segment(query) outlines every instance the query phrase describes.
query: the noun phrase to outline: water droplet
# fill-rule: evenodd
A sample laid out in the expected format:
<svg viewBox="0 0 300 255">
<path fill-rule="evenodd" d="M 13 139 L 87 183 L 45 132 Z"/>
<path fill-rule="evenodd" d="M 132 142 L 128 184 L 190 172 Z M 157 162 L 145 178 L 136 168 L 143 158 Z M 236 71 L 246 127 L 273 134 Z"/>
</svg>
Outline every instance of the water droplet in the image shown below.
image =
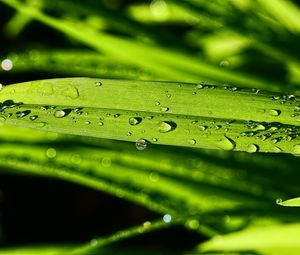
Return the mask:
<svg viewBox="0 0 300 255">
<path fill-rule="evenodd" d="M 196 85 L 197 90 L 198 89 L 202 89 L 204 87 L 203 84 L 204 83 L 200 83 Z"/>
<path fill-rule="evenodd" d="M 200 127 L 199 125 L 199 130 L 202 131 L 206 130 L 207 128 L 207 126 L 201 125 Z"/>
<path fill-rule="evenodd" d="M 79 164 L 81 162 L 81 158 L 79 154 L 73 154 L 71 157 L 71 162 L 74 164 Z"/>
<path fill-rule="evenodd" d="M 294 145 L 292 151 L 293 154 L 299 156 L 300 156 L 300 144 L 296 145 Z"/>
<path fill-rule="evenodd" d="M 129 132 L 128 131 L 127 136 L 131 136 L 132 134 L 133 133 Z"/>
<path fill-rule="evenodd" d="M 276 199 L 276 203 L 279 205 L 283 204 L 282 203 L 282 199 L 281 198 L 277 198 L 279 199 Z"/>
<path fill-rule="evenodd" d="M 53 148 L 48 148 L 46 151 L 46 155 L 47 157 L 53 159 L 51 158 L 55 158 L 57 153 L 55 149 Z"/>
<path fill-rule="evenodd" d="M 148 142 L 144 139 L 138 139 L 140 140 L 136 141 L 136 147 L 138 150 L 142 150 L 146 149 L 146 148 L 148 144 Z"/>
<path fill-rule="evenodd" d="M 159 101 L 155 101 L 155 105 L 159 106 L 160 104 L 160 102 Z"/>
<path fill-rule="evenodd" d="M 157 138 L 153 138 L 152 140 L 153 142 L 157 142 L 159 140 Z"/>
<path fill-rule="evenodd" d="M 153 116 L 149 116 L 148 115 L 147 120 L 150 120 L 154 118 Z"/>
<path fill-rule="evenodd" d="M 121 115 L 119 114 L 114 114 L 114 117 L 117 118 Z"/>
<path fill-rule="evenodd" d="M 13 68 L 13 64 L 12 60 L 8 59 L 4 59 L 1 63 L 1 68 L 5 71 L 9 71 Z"/>
<path fill-rule="evenodd" d="M 295 112 L 299 112 L 300 110 L 300 106 L 295 106 L 294 109 Z"/>
<path fill-rule="evenodd" d="M 102 82 L 95 82 L 95 86 L 98 87 L 102 86 Z"/>
<path fill-rule="evenodd" d="M 166 112 L 170 109 L 167 107 L 160 107 L 160 111 L 165 112 Z"/>
<path fill-rule="evenodd" d="M 258 151 L 258 146 L 254 144 L 249 144 L 247 147 L 246 151 L 249 153 L 254 153 Z"/>
<path fill-rule="evenodd" d="M 98 122 L 98 126 L 103 126 L 105 124 L 102 122 Z"/>
<path fill-rule="evenodd" d="M 258 131 L 262 131 L 266 129 L 264 125 L 260 124 L 259 124 L 252 130 Z"/>
<path fill-rule="evenodd" d="M 70 85 L 68 86 L 62 91 L 62 95 L 66 97 L 68 97 L 72 99 L 75 99 L 79 97 L 79 93 L 77 88 L 73 86 Z"/>
<path fill-rule="evenodd" d="M 166 223 L 170 223 L 172 220 L 172 218 L 170 214 L 165 214 L 163 217 L 163 221 Z"/>
<path fill-rule="evenodd" d="M 196 140 L 194 139 L 189 139 L 188 142 L 190 145 L 195 145 L 196 144 Z"/>
<path fill-rule="evenodd" d="M 90 123 L 92 122 L 88 121 L 83 122 L 87 125 L 92 124 Z"/>
<path fill-rule="evenodd" d="M 149 175 L 149 177 L 150 181 L 155 182 L 157 182 L 158 181 L 160 177 L 159 173 L 155 172 L 151 172 Z"/>
<path fill-rule="evenodd" d="M 192 220 L 188 220 L 186 223 L 186 226 L 191 229 L 193 230 L 197 230 L 198 229 L 200 225 L 198 220 L 194 219 L 190 219 Z"/>
<path fill-rule="evenodd" d="M 275 138 L 269 141 L 272 142 L 270 143 L 276 144 L 279 140 Z"/>
<path fill-rule="evenodd" d="M 132 125 L 139 125 L 137 124 L 141 123 L 142 119 L 141 117 L 132 117 L 130 118 L 129 119 L 129 124 Z"/>
<path fill-rule="evenodd" d="M 35 127 L 40 128 L 44 127 L 48 124 L 45 122 L 35 122 L 34 125 Z"/>
<path fill-rule="evenodd" d="M 177 125 L 176 123 L 169 121 L 162 121 L 164 122 L 160 122 L 158 126 L 158 131 L 162 133 L 166 133 L 171 131 L 175 129 L 176 129 Z"/>
<path fill-rule="evenodd" d="M 37 119 L 39 117 L 36 115 L 32 115 L 34 116 L 30 116 L 29 119 L 33 121 Z"/>
<path fill-rule="evenodd" d="M 32 112 L 30 110 L 26 110 L 21 112 L 16 112 L 16 117 L 18 118 L 22 118 L 26 116 Z"/>
<path fill-rule="evenodd" d="M 281 112 L 280 110 L 271 109 L 270 111 L 269 109 L 269 114 L 272 116 L 279 116 Z"/>
<path fill-rule="evenodd" d="M 63 118 L 66 114 L 67 113 L 63 110 L 57 110 L 54 112 L 54 116 L 57 118 Z"/>
<path fill-rule="evenodd" d="M 279 128 L 272 126 L 274 127 L 269 128 L 269 131 L 272 132 L 276 132 L 278 129 Z"/>
<path fill-rule="evenodd" d="M 221 138 L 217 144 L 217 147 L 224 150 L 233 150 L 235 148 L 235 144 L 234 141 L 229 138 L 225 136 L 222 137 L 224 138 Z"/>
<path fill-rule="evenodd" d="M 166 94 L 167 99 L 168 98 L 171 98 L 171 94 Z"/>
<path fill-rule="evenodd" d="M 93 239 L 90 241 L 90 245 L 93 247 L 97 246 L 98 244 L 98 240 L 97 239 Z"/>
<path fill-rule="evenodd" d="M 151 227 L 151 222 L 147 221 L 143 223 L 143 228 L 146 229 L 150 229 Z"/>
</svg>

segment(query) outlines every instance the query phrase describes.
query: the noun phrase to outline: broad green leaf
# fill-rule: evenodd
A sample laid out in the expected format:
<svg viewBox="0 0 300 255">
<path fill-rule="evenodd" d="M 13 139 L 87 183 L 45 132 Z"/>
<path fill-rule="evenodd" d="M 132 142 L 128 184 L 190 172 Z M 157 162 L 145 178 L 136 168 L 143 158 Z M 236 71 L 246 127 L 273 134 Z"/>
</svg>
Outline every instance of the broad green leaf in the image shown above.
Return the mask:
<svg viewBox="0 0 300 255">
<path fill-rule="evenodd" d="M 2 103 L 1 120 L 8 124 L 16 125 L 55 132 L 130 141 L 135 141 L 140 149 L 150 143 L 195 147 L 245 151 L 252 153 L 259 151 L 264 152 L 282 152 L 300 154 L 298 116 L 299 107 L 297 102 L 298 98 L 297 94 L 286 95 L 256 90 L 198 84 L 158 82 L 152 82 L 82 78 L 66 78 L 62 79 L 42 80 L 5 86 L 0 93 L 0 99 Z"/>
</svg>

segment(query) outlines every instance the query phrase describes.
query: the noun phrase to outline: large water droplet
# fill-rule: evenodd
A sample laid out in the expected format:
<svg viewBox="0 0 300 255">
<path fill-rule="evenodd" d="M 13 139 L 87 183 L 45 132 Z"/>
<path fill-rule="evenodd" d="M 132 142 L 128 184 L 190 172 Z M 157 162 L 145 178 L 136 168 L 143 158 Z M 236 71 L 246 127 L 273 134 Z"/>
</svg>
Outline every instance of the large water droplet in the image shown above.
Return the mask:
<svg viewBox="0 0 300 255">
<path fill-rule="evenodd" d="M 249 153 L 254 153 L 258 151 L 258 146 L 254 144 L 249 144 L 247 147 L 246 151 Z"/>
<path fill-rule="evenodd" d="M 147 145 L 148 145 L 148 141 L 147 141 L 144 139 L 138 139 L 140 140 L 136 141 L 136 147 L 138 150 L 142 150 L 146 149 Z"/>
<path fill-rule="evenodd" d="M 164 122 L 160 122 L 158 126 L 158 131 L 162 133 L 166 133 L 171 131 L 175 129 L 176 129 L 177 125 L 175 122 L 167 121 L 162 121 Z"/>
<path fill-rule="evenodd" d="M 54 116 L 57 118 L 63 118 L 66 114 L 67 113 L 63 110 L 57 110 L 54 112 Z"/>
<path fill-rule="evenodd" d="M 129 124 L 132 125 L 138 125 L 142 120 L 142 118 L 140 117 L 133 117 L 129 118 Z"/>
<path fill-rule="evenodd" d="M 297 156 L 300 156 L 300 144 L 296 145 L 294 145 L 292 151 L 293 154 Z"/>
<path fill-rule="evenodd" d="M 270 111 L 269 109 L 269 114 L 272 116 L 279 116 L 281 112 L 280 110 L 272 109 Z"/>
<path fill-rule="evenodd" d="M 217 144 L 217 147 L 224 150 L 233 150 L 235 148 L 235 144 L 234 141 L 229 138 L 225 136 L 222 137 L 224 138 L 221 138 Z"/>
</svg>

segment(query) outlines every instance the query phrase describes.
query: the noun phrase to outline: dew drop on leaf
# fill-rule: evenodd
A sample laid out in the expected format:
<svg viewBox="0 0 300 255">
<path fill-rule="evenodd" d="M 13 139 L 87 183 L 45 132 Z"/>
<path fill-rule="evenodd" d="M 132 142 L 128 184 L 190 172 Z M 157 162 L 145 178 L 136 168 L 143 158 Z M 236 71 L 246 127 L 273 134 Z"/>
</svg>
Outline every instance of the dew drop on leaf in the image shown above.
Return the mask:
<svg viewBox="0 0 300 255">
<path fill-rule="evenodd" d="M 140 117 L 133 117 L 129 118 L 129 124 L 133 126 L 134 125 L 135 125 L 139 124 L 142 120 L 142 118 Z"/>
<path fill-rule="evenodd" d="M 131 136 L 133 134 L 131 132 L 127 132 L 127 136 Z"/>
<path fill-rule="evenodd" d="M 224 150 L 233 150 L 235 147 L 235 143 L 229 138 L 225 136 L 222 137 L 224 138 L 221 138 L 217 144 L 217 147 Z"/>
<path fill-rule="evenodd" d="M 146 148 L 148 144 L 148 142 L 144 139 L 140 139 L 136 141 L 136 147 L 138 150 L 142 150 L 146 149 Z"/>
<path fill-rule="evenodd" d="M 190 145 L 195 145 L 196 144 L 196 140 L 194 139 L 189 139 L 188 142 Z"/>
<path fill-rule="evenodd" d="M 83 122 L 87 125 L 92 124 L 90 123 L 92 122 L 88 121 Z"/>
<path fill-rule="evenodd" d="M 201 125 L 200 127 L 199 125 L 199 130 L 202 131 L 206 130 L 207 128 L 207 126 Z"/>
<path fill-rule="evenodd" d="M 18 118 L 22 118 L 26 116 L 32 112 L 29 110 L 24 110 L 26 111 L 16 112 L 16 117 Z"/>
<path fill-rule="evenodd" d="M 160 111 L 165 112 L 166 112 L 170 109 L 167 107 L 160 107 Z"/>
<path fill-rule="evenodd" d="M 246 151 L 249 153 L 254 153 L 258 151 L 258 146 L 254 144 L 249 144 L 247 147 Z"/>
<path fill-rule="evenodd" d="M 100 82 L 95 82 L 95 86 L 98 87 L 102 86 L 102 82 L 98 81 Z"/>
<path fill-rule="evenodd" d="M 53 148 L 48 148 L 46 151 L 46 155 L 47 157 L 53 159 L 51 158 L 55 158 L 57 153 L 55 149 Z"/>
<path fill-rule="evenodd" d="M 279 116 L 281 112 L 280 110 L 271 109 L 270 111 L 269 109 L 269 115 L 274 116 Z"/>
<path fill-rule="evenodd" d="M 105 124 L 102 122 L 98 122 L 98 126 L 103 126 Z"/>
<path fill-rule="evenodd" d="M 29 119 L 33 121 L 37 119 L 39 117 L 36 115 L 32 115 L 34 116 L 30 116 Z"/>
<path fill-rule="evenodd" d="M 171 131 L 175 129 L 176 129 L 177 125 L 175 122 L 167 121 L 162 121 L 164 122 L 160 122 L 158 126 L 158 131 L 161 133 L 166 133 Z"/>
<path fill-rule="evenodd" d="M 54 116 L 57 118 L 62 118 L 66 115 L 65 111 L 61 110 L 57 110 L 54 112 Z"/>
</svg>

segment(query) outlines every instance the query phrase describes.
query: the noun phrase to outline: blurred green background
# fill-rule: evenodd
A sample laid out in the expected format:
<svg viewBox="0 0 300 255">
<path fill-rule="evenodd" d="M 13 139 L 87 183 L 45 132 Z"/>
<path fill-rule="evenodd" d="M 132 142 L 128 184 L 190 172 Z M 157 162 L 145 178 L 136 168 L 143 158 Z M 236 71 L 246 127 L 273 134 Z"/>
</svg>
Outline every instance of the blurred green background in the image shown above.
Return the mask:
<svg viewBox="0 0 300 255">
<path fill-rule="evenodd" d="M 41 0 L 1 0 L 0 5 L 0 81 L 3 85 L 32 80 L 60 77 L 91 77 L 192 82 L 201 82 L 284 92 L 298 91 L 300 84 L 300 8 L 298 1 L 270 0 L 217 0 L 213 1 L 199 0 L 163 0 L 143 1 L 125 0 L 79 1 L 63 0 L 59 1 Z M 143 181 L 137 186 L 136 197 L 145 192 L 160 206 L 164 206 L 165 199 L 159 198 L 162 194 L 172 201 L 173 193 L 154 187 L 167 184 L 153 181 L 153 173 L 189 187 L 196 185 L 195 194 L 206 198 L 207 208 L 199 211 L 195 208 L 188 213 L 183 210 L 192 206 L 179 199 L 166 207 L 183 216 L 183 221 L 171 227 L 136 237 L 116 244 L 121 250 L 136 247 L 131 252 L 150 249 L 160 252 L 175 252 L 184 253 L 191 250 L 211 237 L 241 230 L 250 226 L 273 226 L 277 224 L 298 223 L 299 213 L 297 208 L 281 208 L 274 203 L 278 197 L 284 199 L 298 196 L 299 159 L 293 156 L 276 154 L 260 155 L 217 151 L 195 150 L 162 146 L 146 149 L 146 154 L 138 154 L 132 144 L 98 140 L 94 141 L 62 136 L 58 138 L 48 135 L 37 141 L 29 136 L 24 141 L 18 130 L 7 136 L 7 128 L 0 132 L 1 141 L 17 147 L 21 144 L 62 148 L 70 146 L 69 141 L 85 148 L 105 148 L 112 153 L 130 153 L 132 160 L 127 166 L 143 171 L 147 168 L 152 174 L 145 182 L 155 182 L 149 191 L 142 191 Z M 1 151 L 0 197 L 0 242 L 3 247 L 56 243 L 63 244 L 87 242 L 94 237 L 105 236 L 135 225 L 163 217 L 164 209 L 156 209 L 146 202 L 133 202 L 134 195 L 128 198 L 112 196 L 113 192 L 98 191 L 59 179 L 42 177 L 16 169 L 7 163 L 7 154 Z M 230 203 L 240 202 L 240 210 L 227 211 L 229 207 L 216 206 L 222 194 L 231 194 Z M 254 246 L 238 247 L 239 254 L 250 254 L 244 250 L 252 250 Z M 130 188 L 130 181 L 118 184 L 126 190 Z M 135 165 L 135 161 L 149 160 L 148 165 Z M 282 254 L 274 252 L 258 250 L 259 254 Z M 209 187 L 203 194 L 197 185 Z M 168 173 L 163 172 L 164 164 L 168 165 Z M 195 220 L 191 226 L 187 223 L 191 217 Z M 193 180 L 185 180 L 190 172 Z M 289 233 L 291 239 L 296 238 L 295 234 Z M 136 172 L 129 178 L 138 178 Z M 242 194 L 244 198 L 231 198 Z M 295 245 L 296 255 L 300 246 Z M 109 171 L 115 171 L 113 163 Z M 181 165 L 182 169 L 176 168 L 177 163 Z M 161 165 L 155 166 L 156 159 Z M 20 157 L 20 162 L 28 160 Z M 117 181 L 117 177 L 107 182 Z"/>
</svg>

